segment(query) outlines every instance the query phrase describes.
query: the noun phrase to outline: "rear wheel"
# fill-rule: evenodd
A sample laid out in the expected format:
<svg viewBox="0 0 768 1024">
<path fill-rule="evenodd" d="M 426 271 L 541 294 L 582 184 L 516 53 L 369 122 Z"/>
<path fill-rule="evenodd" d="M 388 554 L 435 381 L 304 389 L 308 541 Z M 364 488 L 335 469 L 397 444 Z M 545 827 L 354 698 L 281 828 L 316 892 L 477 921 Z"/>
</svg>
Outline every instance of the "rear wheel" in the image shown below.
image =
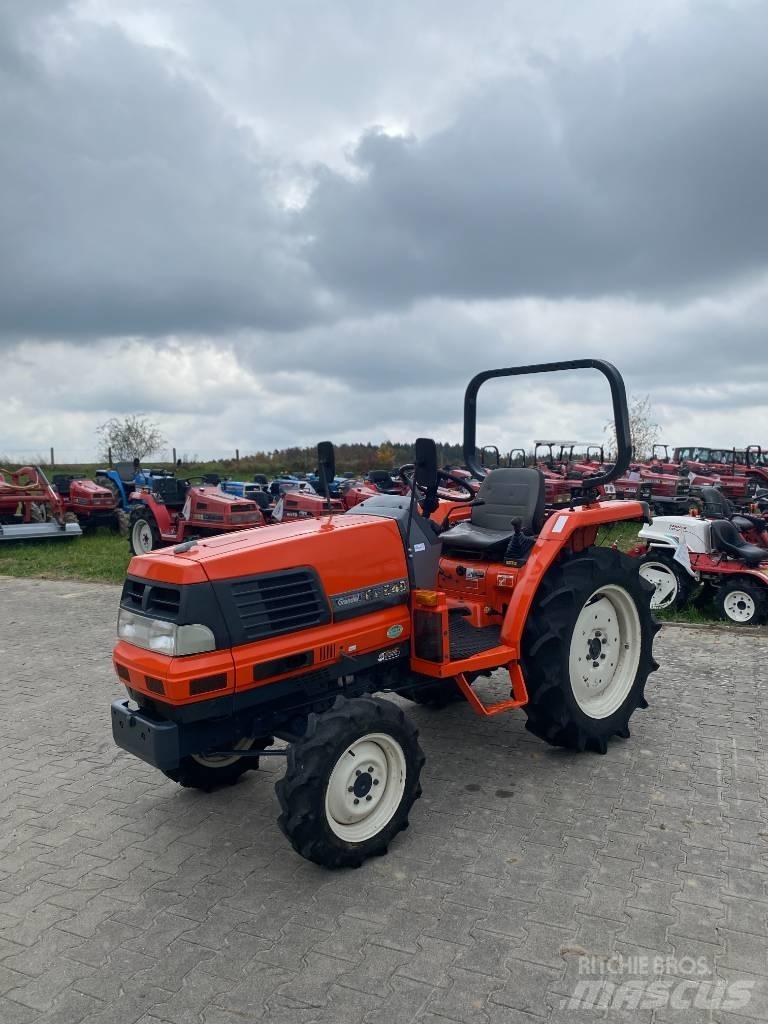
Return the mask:
<svg viewBox="0 0 768 1024">
<path fill-rule="evenodd" d="M 159 528 L 152 512 L 144 506 L 139 506 L 132 511 L 129 523 L 129 546 L 133 555 L 147 554 L 161 546 L 161 537 Z"/>
<path fill-rule="evenodd" d="M 681 565 L 675 562 L 672 556 L 652 548 L 648 553 L 641 558 L 639 570 L 640 576 L 653 586 L 654 592 L 651 598 L 651 606 L 652 610 L 682 608 L 688 601 L 693 589 L 694 582 Z"/>
<path fill-rule="evenodd" d="M 735 580 L 718 588 L 715 597 L 715 604 L 719 617 L 735 625 L 744 626 L 761 625 L 768 617 L 768 595 L 765 588 L 759 584 L 744 580 Z"/>
<path fill-rule="evenodd" d="M 264 737 L 257 739 L 253 737 L 243 737 L 233 747 L 235 753 L 223 755 L 194 755 L 183 758 L 177 769 L 165 771 L 164 774 L 185 788 L 196 788 L 207 792 L 225 786 L 232 785 L 246 772 L 257 769 L 259 765 L 258 757 L 251 756 L 245 757 L 238 755 L 237 751 L 250 751 L 255 747 L 263 749 L 272 743 L 272 737 Z"/>
<path fill-rule="evenodd" d="M 309 714 L 305 735 L 290 747 L 286 775 L 275 786 L 282 812 L 277 822 L 298 854 L 325 867 L 358 867 L 370 856 L 385 854 L 392 837 L 407 827 L 409 810 L 421 793 L 419 777 L 425 759 L 418 742 L 418 732 L 399 707 L 388 701 L 371 697 L 349 699 L 339 696 L 327 712 Z"/>
<path fill-rule="evenodd" d="M 542 582 L 525 626 L 522 648 L 524 672 L 530 700 L 525 708 L 528 730 L 553 745 L 605 753 L 611 736 L 629 737 L 629 720 L 637 707 L 647 707 L 643 691 L 649 674 L 658 667 L 652 656 L 653 637 L 659 627 L 650 610 L 651 587 L 639 574 L 637 561 L 611 549 L 592 548 L 551 568 Z"/>
</svg>

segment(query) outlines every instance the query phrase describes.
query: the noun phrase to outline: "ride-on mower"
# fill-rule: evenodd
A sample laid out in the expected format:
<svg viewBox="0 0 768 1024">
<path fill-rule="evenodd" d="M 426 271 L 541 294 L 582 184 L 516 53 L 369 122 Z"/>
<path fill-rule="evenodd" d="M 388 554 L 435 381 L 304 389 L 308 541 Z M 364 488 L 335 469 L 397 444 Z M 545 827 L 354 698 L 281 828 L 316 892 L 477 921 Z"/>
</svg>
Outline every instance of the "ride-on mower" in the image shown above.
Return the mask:
<svg viewBox="0 0 768 1024">
<path fill-rule="evenodd" d="M 530 731 L 552 745 L 604 753 L 612 736 L 628 738 L 630 717 L 644 706 L 656 625 L 650 610 L 651 587 L 639 577 L 637 562 L 611 547 L 595 546 L 600 526 L 649 517 L 643 502 L 597 502 L 597 487 L 625 470 L 631 452 L 624 382 L 612 364 L 588 359 L 483 372 L 469 383 L 464 404 L 464 457 L 481 488 L 441 502 L 434 441 L 418 439 L 409 495 L 375 494 L 349 512 L 204 540 L 132 559 L 122 593 L 113 663 L 129 697 L 112 703 L 113 736 L 118 744 L 184 786 L 207 789 L 233 782 L 267 756 L 287 758 L 287 771 L 277 785 L 281 828 L 298 854 L 327 867 L 359 866 L 368 856 L 385 853 L 391 839 L 407 826 L 410 809 L 419 795 L 423 755 L 416 730 L 399 705 L 373 694 L 387 690 L 435 707 L 463 698 L 484 718 L 522 707 Z M 584 368 L 598 369 L 610 383 L 618 444 L 616 466 L 583 482 L 583 504 L 546 508 L 543 477 L 537 469 L 495 469 L 486 475 L 476 457 L 476 403 L 479 387 L 490 378 Z M 508 676 L 509 697 L 489 704 L 473 688 L 474 680 L 497 671 Z M 317 450 L 324 482 L 335 476 L 333 449 L 326 441 Z M 470 517 L 444 530 L 454 508 L 464 505 Z"/>
<path fill-rule="evenodd" d="M 701 491 L 706 515 L 658 516 L 639 530 L 639 543 L 630 553 L 640 559 L 640 574 L 655 588 L 651 603 L 654 609 L 677 609 L 685 607 L 702 584 L 712 594 L 719 617 L 736 625 L 760 625 L 768 620 L 768 538 L 764 517 L 735 511 L 726 497 L 713 487 L 702 487 Z"/>
</svg>

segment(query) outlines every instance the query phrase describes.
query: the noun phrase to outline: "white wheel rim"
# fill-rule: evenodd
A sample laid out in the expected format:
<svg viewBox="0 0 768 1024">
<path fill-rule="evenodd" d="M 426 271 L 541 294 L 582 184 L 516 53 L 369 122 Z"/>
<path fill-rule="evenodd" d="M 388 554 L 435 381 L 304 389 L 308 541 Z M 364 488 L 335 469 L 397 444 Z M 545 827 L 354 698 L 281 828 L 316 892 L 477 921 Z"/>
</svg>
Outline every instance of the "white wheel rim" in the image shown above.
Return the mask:
<svg viewBox="0 0 768 1024">
<path fill-rule="evenodd" d="M 630 691 L 636 676 L 640 658 L 641 636 L 640 618 L 633 598 L 622 586 L 610 584 L 595 591 L 584 605 L 576 621 L 570 644 L 569 669 L 572 691 L 579 708 L 592 719 L 604 719 L 613 714 L 622 704 Z"/>
<path fill-rule="evenodd" d="M 726 595 L 723 604 L 724 609 L 726 614 L 732 621 L 741 623 L 748 622 L 754 617 L 756 609 L 755 603 L 751 595 L 743 591 L 737 590 L 733 590 Z"/>
<path fill-rule="evenodd" d="M 240 758 L 238 754 L 233 754 L 229 755 L 224 754 L 216 756 L 212 756 L 192 755 L 192 759 L 203 767 L 217 769 L 227 767 L 237 762 Z M 237 751 L 249 750 L 254 744 L 254 738 L 250 738 L 246 737 L 241 739 L 234 745 L 233 749 Z"/>
<path fill-rule="evenodd" d="M 331 831 L 339 838 L 349 843 L 361 843 L 377 835 L 391 820 L 400 804 L 405 788 L 407 769 L 405 755 L 399 743 L 387 734 L 373 733 L 360 737 L 346 749 L 334 766 L 327 784 L 325 802 L 326 817 Z"/>
<path fill-rule="evenodd" d="M 136 552 L 147 553 L 152 552 L 153 542 L 152 532 L 149 523 L 144 519 L 139 519 L 134 524 L 132 532 L 132 537 L 133 547 Z"/>
<path fill-rule="evenodd" d="M 678 595 L 679 588 L 677 578 L 671 568 L 663 562 L 648 562 L 641 564 L 639 571 L 640 576 L 654 587 L 654 593 L 651 598 L 651 609 L 662 609 L 673 605 Z"/>
</svg>

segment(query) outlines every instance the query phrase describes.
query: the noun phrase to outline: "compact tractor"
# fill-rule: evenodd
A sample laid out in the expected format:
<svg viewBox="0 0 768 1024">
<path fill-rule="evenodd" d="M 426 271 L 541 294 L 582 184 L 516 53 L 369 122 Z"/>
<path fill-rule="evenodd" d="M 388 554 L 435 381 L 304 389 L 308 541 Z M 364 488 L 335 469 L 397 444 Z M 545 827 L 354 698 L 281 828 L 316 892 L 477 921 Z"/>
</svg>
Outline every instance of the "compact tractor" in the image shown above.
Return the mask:
<svg viewBox="0 0 768 1024">
<path fill-rule="evenodd" d="M 128 526 L 129 545 L 133 555 L 145 554 L 165 546 L 182 544 L 194 538 L 264 526 L 267 520 L 256 502 L 224 493 L 217 484 L 205 483 L 203 478 L 191 478 L 184 480 L 169 475 L 152 477 L 148 485 L 137 488 L 128 495 L 130 514 Z"/>
<path fill-rule="evenodd" d="M 629 738 L 632 713 L 644 707 L 656 625 L 650 609 L 651 588 L 639 575 L 637 561 L 598 541 L 599 529 L 621 521 L 649 518 L 643 502 L 597 502 L 597 488 L 624 470 L 631 454 L 624 381 L 612 364 L 588 359 L 480 372 L 468 385 L 464 407 L 464 458 L 480 487 L 460 493 L 438 468 L 434 441 L 417 440 L 415 465 L 402 470 L 410 486 L 408 495 L 378 493 L 349 511 L 180 545 L 131 560 L 121 597 L 113 667 L 129 694 L 111 705 L 116 743 L 182 785 L 207 790 L 235 781 L 265 757 L 286 758 L 286 773 L 277 784 L 281 828 L 298 854 L 327 867 L 358 866 L 369 856 L 385 853 L 421 793 L 420 776 L 424 761 L 416 729 L 399 704 L 376 695 L 392 691 L 416 703 L 437 706 L 463 700 L 482 718 L 522 708 L 530 732 L 556 747 L 605 753 L 612 737 Z M 582 504 L 547 508 L 543 475 L 535 468 L 482 470 L 476 451 L 476 406 L 479 387 L 490 378 L 589 368 L 599 370 L 610 383 L 618 442 L 617 465 L 583 482 Z M 506 680 L 507 697 L 493 700 L 472 684 L 493 672 L 496 684 Z M 327 441 L 317 450 L 324 482 L 335 476 L 333 448 Z M 450 500 L 438 497 L 438 486 L 449 483 Z"/>
<path fill-rule="evenodd" d="M 73 538 L 82 534 L 82 530 L 75 516 L 65 510 L 59 495 L 48 481 L 42 468 L 28 466 L 15 471 L 0 469 L 0 540 L 60 539 Z"/>
<path fill-rule="evenodd" d="M 639 531 L 639 544 L 629 553 L 640 558 L 640 573 L 654 588 L 653 609 L 679 609 L 688 604 L 702 585 L 713 597 L 719 617 L 735 625 L 760 625 L 768 620 L 768 523 L 763 516 L 736 511 L 726 497 L 714 487 L 702 487 L 701 491 L 704 513 L 685 516 L 657 516 Z"/>
<path fill-rule="evenodd" d="M 63 510 L 76 518 L 84 533 L 92 532 L 100 526 L 107 526 L 113 533 L 119 530 L 119 513 L 118 502 L 111 488 L 107 488 L 87 478 L 58 474 L 53 476 L 53 485 L 60 499 Z"/>
</svg>

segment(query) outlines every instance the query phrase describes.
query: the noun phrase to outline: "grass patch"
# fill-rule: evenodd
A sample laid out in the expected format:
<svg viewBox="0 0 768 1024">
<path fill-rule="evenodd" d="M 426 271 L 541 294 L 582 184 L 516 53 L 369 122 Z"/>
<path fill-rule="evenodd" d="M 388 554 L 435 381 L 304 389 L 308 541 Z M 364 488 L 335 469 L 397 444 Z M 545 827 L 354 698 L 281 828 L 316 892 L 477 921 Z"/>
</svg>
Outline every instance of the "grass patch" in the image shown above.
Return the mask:
<svg viewBox="0 0 768 1024">
<path fill-rule="evenodd" d="M 95 533 L 77 538 L 56 540 L 37 540 L 0 542 L 0 574 L 22 577 L 77 579 L 116 583 L 122 583 L 130 557 L 127 540 L 123 537 L 100 530 Z"/>
</svg>

